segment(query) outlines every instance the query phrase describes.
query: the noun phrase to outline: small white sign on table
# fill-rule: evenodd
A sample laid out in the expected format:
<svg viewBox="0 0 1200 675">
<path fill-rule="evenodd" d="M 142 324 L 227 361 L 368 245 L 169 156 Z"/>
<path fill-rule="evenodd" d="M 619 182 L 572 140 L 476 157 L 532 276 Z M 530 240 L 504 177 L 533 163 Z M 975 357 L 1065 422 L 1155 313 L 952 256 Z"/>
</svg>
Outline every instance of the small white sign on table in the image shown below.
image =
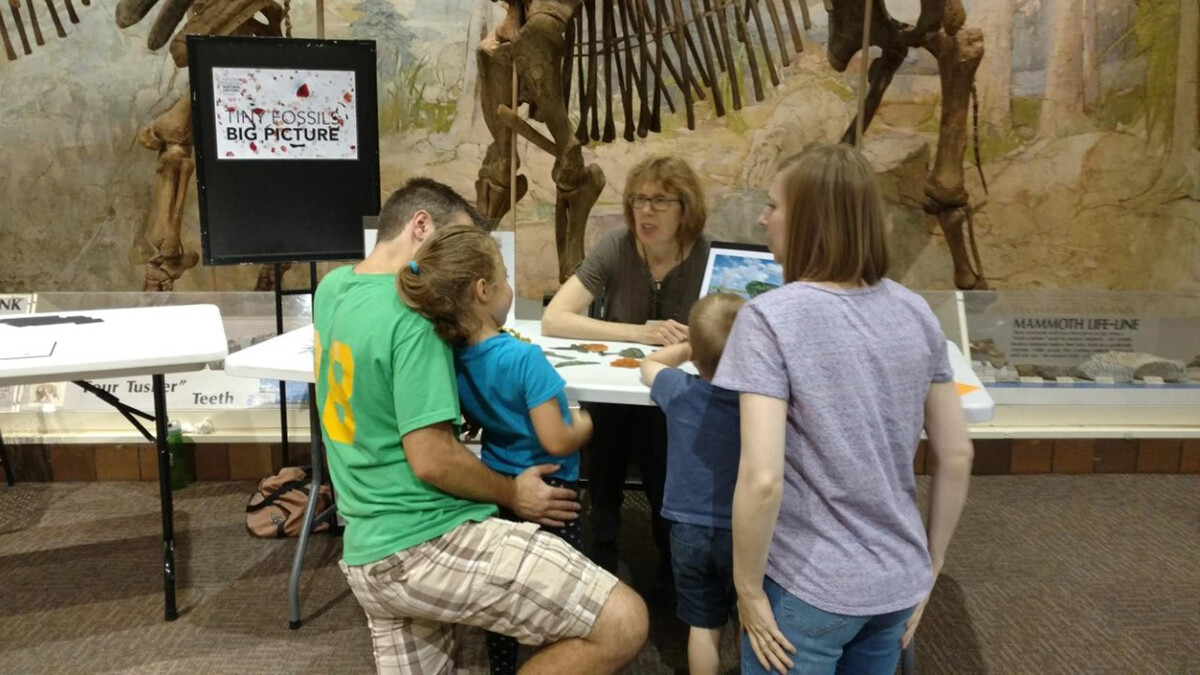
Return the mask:
<svg viewBox="0 0 1200 675">
<path fill-rule="evenodd" d="M 516 265 L 515 260 L 515 232 L 497 232 L 491 233 L 501 251 L 501 255 L 507 271 L 507 278 L 511 288 L 516 289 L 515 272 Z M 368 252 L 372 251 L 377 240 L 378 230 L 371 228 L 364 228 L 364 251 Z M 506 322 L 510 326 L 515 320 L 515 301 L 510 307 Z"/>
</svg>

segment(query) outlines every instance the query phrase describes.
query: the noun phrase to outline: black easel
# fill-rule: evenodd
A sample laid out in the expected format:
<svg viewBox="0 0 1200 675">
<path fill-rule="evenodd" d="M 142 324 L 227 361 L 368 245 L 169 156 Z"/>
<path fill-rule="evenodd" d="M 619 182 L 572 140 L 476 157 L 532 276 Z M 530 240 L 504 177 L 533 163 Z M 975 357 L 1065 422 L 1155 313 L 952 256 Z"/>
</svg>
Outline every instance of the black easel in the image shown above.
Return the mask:
<svg viewBox="0 0 1200 675">
<path fill-rule="evenodd" d="M 275 263 L 273 267 L 274 275 L 274 292 L 276 327 L 277 335 L 283 334 L 283 296 L 308 294 L 310 298 L 310 309 L 313 305 L 317 283 L 316 262 L 309 261 L 309 284 L 307 288 L 283 290 L 283 263 Z M 290 454 L 286 389 L 285 381 L 279 381 L 279 398 L 282 442 L 282 459 L 284 467 L 290 464 Z M 312 420 L 315 405 L 315 387 L 312 383 L 308 387 L 310 414 Z"/>
</svg>

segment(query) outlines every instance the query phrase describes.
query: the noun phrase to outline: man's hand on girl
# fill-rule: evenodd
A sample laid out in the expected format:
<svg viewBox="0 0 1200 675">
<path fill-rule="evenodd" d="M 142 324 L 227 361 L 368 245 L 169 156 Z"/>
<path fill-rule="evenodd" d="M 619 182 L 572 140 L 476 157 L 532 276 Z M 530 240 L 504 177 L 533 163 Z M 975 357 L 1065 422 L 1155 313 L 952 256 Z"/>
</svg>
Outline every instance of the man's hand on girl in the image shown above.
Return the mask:
<svg viewBox="0 0 1200 675">
<path fill-rule="evenodd" d="M 576 493 L 572 490 L 550 486 L 543 480 L 544 476 L 554 473 L 561 467 L 557 464 L 544 464 L 530 467 L 517 476 L 514 480 L 516 494 L 511 509 L 515 514 L 524 520 L 535 522 L 548 527 L 562 528 L 566 522 L 577 519 L 580 505 L 576 499 Z"/>
</svg>

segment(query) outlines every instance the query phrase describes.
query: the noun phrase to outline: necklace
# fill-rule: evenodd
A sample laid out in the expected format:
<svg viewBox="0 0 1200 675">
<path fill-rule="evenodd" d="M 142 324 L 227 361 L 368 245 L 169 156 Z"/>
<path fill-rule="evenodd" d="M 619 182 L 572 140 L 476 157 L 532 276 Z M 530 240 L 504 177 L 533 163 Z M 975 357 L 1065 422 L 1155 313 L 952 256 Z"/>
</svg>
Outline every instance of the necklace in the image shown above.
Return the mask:
<svg viewBox="0 0 1200 675">
<path fill-rule="evenodd" d="M 666 276 L 682 262 L 683 258 L 683 248 L 682 244 L 678 245 L 676 252 L 676 257 L 673 265 L 659 277 L 655 277 L 653 270 L 649 262 L 645 247 L 638 241 L 637 248 L 639 253 L 646 267 L 647 272 L 656 290 L 659 288 L 663 280 Z"/>
</svg>

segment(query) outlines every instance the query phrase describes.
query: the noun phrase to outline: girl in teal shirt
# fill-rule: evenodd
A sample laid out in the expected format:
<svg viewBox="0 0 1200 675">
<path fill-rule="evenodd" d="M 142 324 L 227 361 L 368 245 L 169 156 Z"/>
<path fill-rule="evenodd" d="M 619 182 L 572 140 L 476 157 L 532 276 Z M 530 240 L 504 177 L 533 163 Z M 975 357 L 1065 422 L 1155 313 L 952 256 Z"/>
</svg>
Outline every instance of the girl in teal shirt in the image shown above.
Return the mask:
<svg viewBox="0 0 1200 675">
<path fill-rule="evenodd" d="M 586 412 L 569 410 L 565 392 L 565 383 L 538 346 L 521 341 L 500 329 L 513 301 L 513 293 L 498 246 L 490 235 L 472 226 L 440 228 L 419 250 L 414 261 L 397 275 L 402 300 L 432 321 L 439 336 L 455 347 L 458 391 L 465 420 L 482 429 L 482 461 L 495 471 L 514 477 L 531 466 L 558 465 L 545 479 L 548 484 L 577 491 L 579 471 L 578 451 L 591 434 L 592 424 Z M 493 674 L 516 673 L 517 644 L 514 639 L 489 632 L 486 644 Z M 583 550 L 581 520 L 576 519 L 559 528 L 544 528 Z M 501 510 L 501 516 L 514 519 L 514 515 Z"/>
</svg>

